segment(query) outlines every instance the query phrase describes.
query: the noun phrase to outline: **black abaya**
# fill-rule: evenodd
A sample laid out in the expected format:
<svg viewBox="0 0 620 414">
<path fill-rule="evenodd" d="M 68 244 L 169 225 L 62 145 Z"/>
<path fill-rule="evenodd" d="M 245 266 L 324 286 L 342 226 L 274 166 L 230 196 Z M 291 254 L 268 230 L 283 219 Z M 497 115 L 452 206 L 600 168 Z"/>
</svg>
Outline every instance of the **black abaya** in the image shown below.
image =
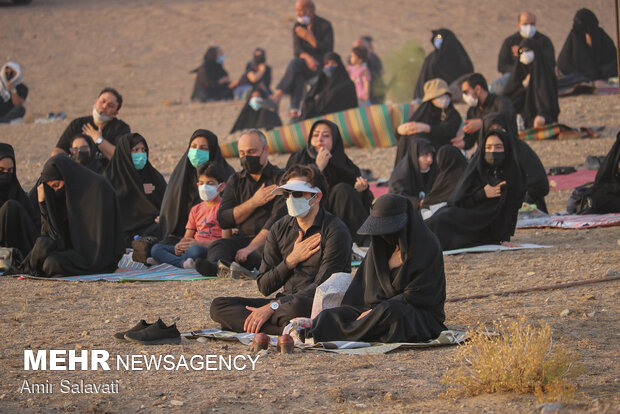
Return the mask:
<svg viewBox="0 0 620 414">
<path fill-rule="evenodd" d="M 220 80 L 228 76 L 227 71 L 223 68 L 222 64 L 217 61 L 218 47 L 210 47 L 205 54 L 202 65 L 197 70 L 196 78 L 191 99 L 201 102 L 225 100 L 233 99 L 233 94 L 228 83 L 220 83 Z"/>
<path fill-rule="evenodd" d="M 192 141 L 199 136 L 207 138 L 209 150 L 209 162 L 215 163 L 224 176 L 226 181 L 235 171 L 226 161 L 221 152 L 216 135 L 209 130 L 199 129 L 192 134 L 188 144 L 188 148 L 177 164 L 169 180 L 162 202 L 160 214 L 160 233 L 165 243 L 176 243 L 185 233 L 185 227 L 191 208 L 201 201 L 198 193 L 196 169 L 190 162 L 187 156 Z"/>
<path fill-rule="evenodd" d="M 133 236 L 137 235 L 142 236 L 159 235 L 159 226 L 154 222 L 159 213 L 166 187 L 165 179 L 152 165 L 148 159 L 146 164 L 140 171 L 135 168 L 132 158 L 132 148 L 142 141 L 146 147 L 147 158 L 149 154 L 147 142 L 140 134 L 132 133 L 123 136 L 117 139 L 115 152 L 106 169 L 104 175 L 110 182 L 115 190 L 121 213 L 121 225 L 127 245 L 131 243 Z M 147 186 L 150 190 L 147 195 Z"/>
<path fill-rule="evenodd" d="M 436 338 L 444 329 L 445 276 L 441 248 L 436 238 L 424 224 L 420 215 L 406 198 L 396 195 L 388 194 L 381 197 L 396 197 L 408 217 L 405 226 L 398 234 L 398 243 L 403 264 L 395 269 L 389 269 L 388 262 L 394 251 L 396 245 L 390 245 L 380 236 L 372 236 L 369 250 L 346 293 L 340 307 L 324 310 L 314 319 L 310 334 L 316 342 L 344 340 L 352 341 L 389 342 L 421 342 Z M 372 311 L 360 320 L 355 319 L 362 313 L 372 308 Z"/>
<path fill-rule="evenodd" d="M 432 103 L 432 100 L 421 104 L 413 113 L 407 122 L 416 122 L 425 123 L 430 126 L 430 133 L 418 133 L 411 135 L 400 135 L 396 129 L 395 136 L 397 148 L 396 156 L 394 166 L 407 154 L 408 148 L 412 139 L 417 138 L 426 138 L 438 149 L 444 145 L 451 145 L 451 140 L 455 137 L 457 132 L 461 125 L 462 119 L 460 115 L 452 103 L 445 109 L 439 108 Z"/>
<path fill-rule="evenodd" d="M 572 28 L 558 58 L 558 67 L 563 75 L 578 74 L 585 76 L 591 80 L 606 79 L 617 75 L 616 48 L 613 41 L 600 26 L 597 18 L 594 13 L 584 7 L 575 14 Z M 586 42 L 586 33 L 591 37 L 591 47 Z"/>
<path fill-rule="evenodd" d="M 317 152 L 311 144 L 312 135 L 316 125 L 323 124 L 328 125 L 332 133 L 332 144 L 331 157 L 327 165 L 322 172 L 326 179 L 329 186 L 329 190 L 326 198 L 328 211 L 340 218 L 347 226 L 355 242 L 361 243 L 364 238 L 357 235 L 357 230 L 366 218 L 371 204 L 374 198 L 371 191 L 367 189 L 360 193 L 355 190 L 354 186 L 357 178 L 361 176 L 361 171 L 346 155 L 341 135 L 337 125 L 327 120 L 319 120 L 314 123 L 310 130 L 307 142 L 307 147 L 291 155 L 286 165 L 287 169 L 293 165 L 298 164 L 306 165 L 315 164 Z"/>
<path fill-rule="evenodd" d="M 521 48 L 526 48 L 534 51 L 534 61 L 527 65 L 517 60 L 504 90 L 504 95 L 508 96 L 514 105 L 516 112 L 522 115 L 526 128 L 532 128 L 535 119 L 539 115 L 545 117 L 545 124 L 550 124 L 557 122 L 560 111 L 558 99 L 557 79 L 553 67 L 549 66 L 547 59 L 541 59 L 542 53 L 537 42 L 531 39 L 523 39 L 520 44 Z M 529 74 L 530 78 L 528 84 L 525 88 L 522 83 Z"/>
<path fill-rule="evenodd" d="M 282 122 L 277 112 L 277 111 L 264 108 L 254 109 L 249 105 L 252 95 L 255 91 L 259 92 L 262 99 L 267 99 L 269 97 L 266 91 L 258 87 L 253 89 L 248 98 L 232 128 L 230 133 L 251 128 L 264 129 L 268 130 L 282 125 Z"/>
<path fill-rule="evenodd" d="M 603 161 L 595 179 L 595 183 L 588 190 L 585 195 L 587 205 L 582 213 L 593 213 L 597 214 L 616 213 L 620 213 L 620 173 L 619 169 L 620 161 L 620 131 L 617 135 L 616 141 Z"/>
<path fill-rule="evenodd" d="M 436 234 L 444 250 L 449 250 L 487 244 L 497 244 L 504 241 L 509 241 L 515 230 L 518 212 L 524 200 L 526 188 L 525 174 L 517 160 L 517 152 L 514 141 L 507 132 L 494 129 L 480 139 L 476 152 L 448 201 L 448 206 L 439 210 L 424 223 Z M 486 138 L 491 135 L 497 135 L 504 144 L 505 160 L 500 168 L 492 168 L 485 160 L 485 146 Z M 486 184 L 494 186 L 503 181 L 506 183 L 499 197 L 487 198 L 483 188 Z"/>
<path fill-rule="evenodd" d="M 14 172 L 1 174 L 11 174 L 10 181 L 4 185 L 0 185 L 0 247 L 10 247 L 18 249 L 23 257 L 30 251 L 39 233 L 40 223 L 40 216 L 39 212 L 35 210 L 33 205 L 21 186 L 17 177 L 17 166 L 13 147 L 9 144 L 4 143 L 0 143 L 0 160 L 6 158 L 12 158 L 14 165 Z"/>
<path fill-rule="evenodd" d="M 414 91 L 414 99 L 422 99 L 424 94 L 424 85 L 426 81 L 437 78 L 443 79 L 446 83 L 450 84 L 465 74 L 472 73 L 474 69 L 473 65 L 468 55 L 463 46 L 453 32 L 447 29 L 444 28 L 432 31 L 431 43 L 434 49 L 425 59 L 421 69 Z M 443 39 L 442 46 L 436 50 L 433 41 L 439 34 Z"/>
<path fill-rule="evenodd" d="M 467 161 L 460 150 L 454 146 L 447 145 L 442 147 L 438 150 L 433 164 L 436 170 L 436 177 L 430 190 L 424 199 L 424 208 L 447 201 L 455 188 L 467 166 Z"/>
<path fill-rule="evenodd" d="M 44 184 L 45 200 L 40 206 L 42 218 L 42 236 L 37 239 L 33 248 L 22 264 L 22 272 L 44 277 L 102 273 L 112 272 L 116 269 L 117 263 L 124 252 L 124 246 L 120 224 L 120 213 L 113 187 L 105 178 L 76 163 L 61 153 L 49 159 L 44 166 L 40 179 Z M 57 179 L 65 181 L 62 189 L 55 191 L 44 182 Z"/>
<path fill-rule="evenodd" d="M 304 99 L 301 110 L 301 118 L 302 120 L 338 112 L 357 107 L 358 103 L 355 86 L 342 62 L 340 56 L 335 53 L 331 52 L 325 55 L 324 62 L 331 60 L 337 62 L 337 66 L 332 75 L 328 76 L 321 70 L 318 80 L 311 88 Z"/>
<path fill-rule="evenodd" d="M 430 169 L 426 172 L 421 172 L 419 164 L 419 156 L 429 153 L 436 153 L 435 149 L 429 140 L 422 138 L 417 138 L 412 140 L 408 150 L 408 154 L 400 160 L 392 172 L 389 182 L 389 193 L 401 195 L 407 197 L 415 208 L 418 209 L 420 205 L 420 201 L 429 193 L 435 181 L 437 173 L 435 162 L 431 164 Z"/>
</svg>

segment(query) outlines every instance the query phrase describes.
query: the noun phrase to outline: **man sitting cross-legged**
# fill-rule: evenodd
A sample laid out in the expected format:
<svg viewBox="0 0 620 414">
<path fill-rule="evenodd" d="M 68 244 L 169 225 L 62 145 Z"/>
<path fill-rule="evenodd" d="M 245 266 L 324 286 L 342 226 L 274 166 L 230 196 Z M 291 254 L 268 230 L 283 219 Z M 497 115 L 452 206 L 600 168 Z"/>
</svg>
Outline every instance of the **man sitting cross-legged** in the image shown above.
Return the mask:
<svg viewBox="0 0 620 414">
<path fill-rule="evenodd" d="M 213 300 L 210 310 L 211 319 L 221 324 L 223 330 L 254 333 L 262 332 L 273 335 L 280 335 L 285 325 L 294 317 L 310 317 L 315 289 L 335 272 L 350 272 L 352 240 L 348 229 L 340 219 L 324 210 L 321 204 L 326 191 L 326 180 L 315 167 L 294 165 L 282 176 L 281 185 L 273 192 L 284 196 L 289 214 L 277 221 L 271 229 L 267 238 L 257 282 L 259 291 L 267 296 L 282 288 L 281 292 L 270 298 L 219 297 Z"/>
</svg>

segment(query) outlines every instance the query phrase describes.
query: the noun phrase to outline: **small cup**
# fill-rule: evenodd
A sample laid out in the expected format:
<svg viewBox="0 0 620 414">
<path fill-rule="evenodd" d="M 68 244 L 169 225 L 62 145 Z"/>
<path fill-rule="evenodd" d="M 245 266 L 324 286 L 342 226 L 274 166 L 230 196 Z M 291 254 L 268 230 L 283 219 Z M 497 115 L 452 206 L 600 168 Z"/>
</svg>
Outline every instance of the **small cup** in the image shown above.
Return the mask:
<svg viewBox="0 0 620 414">
<path fill-rule="evenodd" d="M 294 345 L 294 341 L 292 337 L 288 334 L 285 334 L 278 337 L 277 348 L 278 351 L 282 354 L 291 354 L 293 353 Z"/>
<path fill-rule="evenodd" d="M 270 341 L 270 339 L 268 335 L 264 333 L 257 333 L 254 337 L 253 341 L 251 345 L 251 351 L 254 352 L 259 352 L 259 351 L 268 349 Z"/>
</svg>

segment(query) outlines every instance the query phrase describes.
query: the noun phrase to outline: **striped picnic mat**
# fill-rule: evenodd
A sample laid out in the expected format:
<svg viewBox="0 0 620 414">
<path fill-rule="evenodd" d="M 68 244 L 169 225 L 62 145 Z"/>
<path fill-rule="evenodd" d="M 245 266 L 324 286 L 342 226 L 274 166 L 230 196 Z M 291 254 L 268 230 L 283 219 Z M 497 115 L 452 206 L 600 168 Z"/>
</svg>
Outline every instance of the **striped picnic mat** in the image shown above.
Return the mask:
<svg viewBox="0 0 620 414">
<path fill-rule="evenodd" d="M 516 227 L 520 229 L 531 228 L 547 228 L 545 227 L 568 229 L 586 229 L 598 227 L 607 227 L 620 226 L 620 213 L 610 213 L 608 214 L 602 214 L 598 215 L 594 214 L 586 215 L 545 215 L 537 217 L 520 217 Z"/>
<path fill-rule="evenodd" d="M 22 279 L 34 279 L 64 281 L 79 281 L 83 282 L 94 281 L 125 282 L 130 281 L 184 281 L 214 279 L 216 277 L 206 277 L 201 275 L 193 269 L 186 269 L 178 268 L 169 264 L 159 265 L 137 270 L 126 271 L 104 274 L 99 274 L 61 277 L 48 278 L 25 275 L 15 275 Z"/>
<path fill-rule="evenodd" d="M 359 107 L 302 121 L 297 123 L 280 127 L 265 131 L 271 153 L 292 153 L 306 147 L 306 141 L 312 124 L 319 119 L 324 119 L 334 122 L 340 129 L 345 147 L 355 146 L 364 148 L 387 147 L 395 145 L 394 131 L 397 126 L 407 121 L 414 106 L 407 104 L 385 104 Z M 238 157 L 237 141 L 230 137 L 225 142 L 219 145 L 224 157 Z"/>
</svg>

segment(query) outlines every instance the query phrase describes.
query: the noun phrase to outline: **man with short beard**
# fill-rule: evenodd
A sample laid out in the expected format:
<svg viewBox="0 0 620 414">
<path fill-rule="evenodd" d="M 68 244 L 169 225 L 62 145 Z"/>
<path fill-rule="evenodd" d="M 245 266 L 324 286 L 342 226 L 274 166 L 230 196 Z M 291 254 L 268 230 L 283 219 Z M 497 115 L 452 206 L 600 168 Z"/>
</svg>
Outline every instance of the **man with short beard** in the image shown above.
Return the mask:
<svg viewBox="0 0 620 414">
<path fill-rule="evenodd" d="M 72 141 L 75 136 L 82 133 L 91 137 L 97 146 L 97 154 L 95 155 L 105 167 L 114 154 L 116 139 L 121 136 L 130 133 L 130 126 L 117 118 L 118 114 L 123 102 L 122 96 L 114 88 L 105 88 L 99 94 L 94 104 L 91 115 L 74 119 L 67 127 L 57 142 L 56 147 L 52 152 L 51 156 L 61 153 L 69 154 Z"/>
</svg>

